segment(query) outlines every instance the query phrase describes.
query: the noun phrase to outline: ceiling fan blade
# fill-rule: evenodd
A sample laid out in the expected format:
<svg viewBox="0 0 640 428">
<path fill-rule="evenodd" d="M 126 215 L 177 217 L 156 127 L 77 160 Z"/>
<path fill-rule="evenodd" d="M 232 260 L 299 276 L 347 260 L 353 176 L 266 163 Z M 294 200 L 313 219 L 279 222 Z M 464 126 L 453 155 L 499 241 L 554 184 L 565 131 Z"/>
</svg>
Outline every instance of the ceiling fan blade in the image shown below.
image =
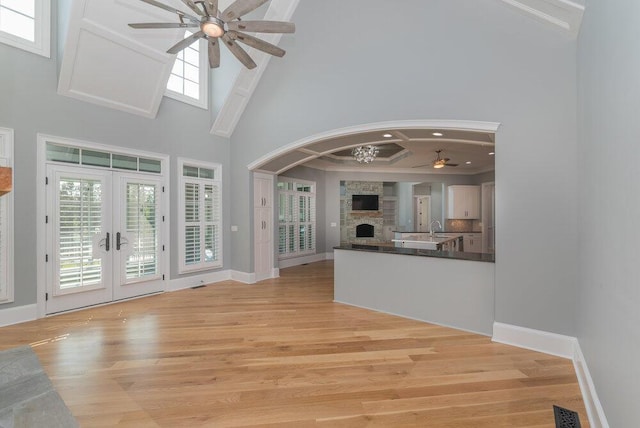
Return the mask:
<svg viewBox="0 0 640 428">
<path fill-rule="evenodd" d="M 460 164 L 455 164 L 445 163 L 445 166 L 450 167 L 456 167 Z"/>
<path fill-rule="evenodd" d="M 185 13 L 175 8 L 158 2 L 154 0 L 139 0 L 146 3 L 157 7 L 163 9 L 172 13 L 175 13 L 188 19 L 196 23 L 199 23 L 199 19 L 191 15 Z"/>
<path fill-rule="evenodd" d="M 198 27 L 198 25 L 193 23 L 131 23 L 133 24 L 128 24 L 130 27 L 138 29 L 153 29 L 174 28 L 179 28 Z"/>
<path fill-rule="evenodd" d="M 216 17 L 218 16 L 218 0 L 208 0 L 209 10 L 210 15 Z"/>
<path fill-rule="evenodd" d="M 240 17 L 254 10 L 269 0 L 237 0 L 233 3 L 222 12 L 221 17 L 223 21 L 228 22 L 232 20 Z"/>
<path fill-rule="evenodd" d="M 192 0 L 182 0 L 183 3 L 190 8 L 193 12 L 197 14 L 197 15 L 204 16 L 204 15 L 203 11 L 198 8 Z"/>
<path fill-rule="evenodd" d="M 254 48 L 275 56 L 281 57 L 284 56 L 285 52 L 284 50 L 272 44 L 262 40 L 246 34 L 235 31 L 229 31 L 228 33 L 230 38 L 236 40 Z"/>
<path fill-rule="evenodd" d="M 252 69 L 256 67 L 256 64 L 242 47 L 240 47 L 227 33 L 221 37 L 225 43 L 226 46 L 242 64 L 249 69 Z"/>
<path fill-rule="evenodd" d="M 208 46 L 208 56 L 210 68 L 215 68 L 219 67 L 220 63 L 220 50 L 219 43 L 218 39 L 210 38 Z"/>
<path fill-rule="evenodd" d="M 235 21 L 227 23 L 229 30 L 244 31 L 262 33 L 295 33 L 295 24 L 290 22 L 276 21 Z"/>
<path fill-rule="evenodd" d="M 174 54 L 191 45 L 195 41 L 200 38 L 202 38 L 206 35 L 201 31 L 199 31 L 184 39 L 177 43 L 168 50 L 167 49 L 167 53 Z"/>
</svg>

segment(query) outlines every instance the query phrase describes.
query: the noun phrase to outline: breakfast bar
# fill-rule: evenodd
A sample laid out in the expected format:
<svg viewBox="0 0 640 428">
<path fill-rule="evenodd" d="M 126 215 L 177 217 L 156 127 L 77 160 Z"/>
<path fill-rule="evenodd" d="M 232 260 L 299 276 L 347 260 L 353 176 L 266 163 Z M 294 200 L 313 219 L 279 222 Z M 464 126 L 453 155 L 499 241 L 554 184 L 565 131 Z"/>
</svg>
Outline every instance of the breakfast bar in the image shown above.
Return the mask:
<svg viewBox="0 0 640 428">
<path fill-rule="evenodd" d="M 494 289 L 495 267 L 493 254 L 470 253 L 457 251 L 440 251 L 424 249 L 348 244 L 334 248 L 335 281 L 334 300 L 338 302 L 482 334 L 491 336 L 494 320 Z"/>
</svg>

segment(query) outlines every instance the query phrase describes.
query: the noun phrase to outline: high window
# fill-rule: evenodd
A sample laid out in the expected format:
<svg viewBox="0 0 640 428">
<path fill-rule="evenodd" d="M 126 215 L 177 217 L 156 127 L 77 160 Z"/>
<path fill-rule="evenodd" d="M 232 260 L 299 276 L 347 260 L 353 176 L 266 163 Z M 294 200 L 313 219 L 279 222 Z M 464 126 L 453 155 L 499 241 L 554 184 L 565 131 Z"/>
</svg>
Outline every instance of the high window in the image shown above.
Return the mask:
<svg viewBox="0 0 640 428">
<path fill-rule="evenodd" d="M 207 62 L 206 40 L 199 40 L 181 51 L 177 55 L 167 85 L 166 95 L 177 100 L 184 102 L 206 109 L 208 104 L 207 97 L 208 69 Z M 185 38 L 194 33 L 186 31 Z"/>
<path fill-rule="evenodd" d="M 50 57 L 50 0 L 0 0 L 0 42 L 34 53 L 47 57 Z"/>
<path fill-rule="evenodd" d="M 314 254 L 316 249 L 316 207 L 315 182 L 296 180 L 280 177 L 278 181 L 279 221 L 279 257 L 283 258 Z"/>
<path fill-rule="evenodd" d="M 5 303 L 13 302 L 14 291 L 13 282 L 13 191 L 0 197 L 0 304 Z M 12 130 L 0 128 L 0 166 L 7 167 L 12 167 L 13 141 L 13 134 Z"/>
<path fill-rule="evenodd" d="M 178 169 L 181 173 L 180 182 L 180 224 L 179 228 L 180 254 L 180 273 L 222 267 L 222 194 L 221 165 L 180 159 L 178 163 Z"/>
</svg>

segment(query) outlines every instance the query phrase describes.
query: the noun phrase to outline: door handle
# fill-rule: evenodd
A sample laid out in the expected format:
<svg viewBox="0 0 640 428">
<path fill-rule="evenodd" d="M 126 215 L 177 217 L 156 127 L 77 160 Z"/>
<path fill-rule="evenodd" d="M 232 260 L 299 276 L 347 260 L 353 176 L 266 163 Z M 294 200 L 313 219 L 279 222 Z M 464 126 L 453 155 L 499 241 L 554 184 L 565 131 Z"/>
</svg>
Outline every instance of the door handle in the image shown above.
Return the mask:
<svg viewBox="0 0 640 428">
<path fill-rule="evenodd" d="M 106 233 L 105 246 L 105 250 L 108 252 L 110 249 L 110 233 L 108 232 Z"/>
<path fill-rule="evenodd" d="M 117 232 L 116 237 L 116 250 L 118 250 L 119 251 L 121 247 L 121 233 L 119 232 Z"/>
</svg>

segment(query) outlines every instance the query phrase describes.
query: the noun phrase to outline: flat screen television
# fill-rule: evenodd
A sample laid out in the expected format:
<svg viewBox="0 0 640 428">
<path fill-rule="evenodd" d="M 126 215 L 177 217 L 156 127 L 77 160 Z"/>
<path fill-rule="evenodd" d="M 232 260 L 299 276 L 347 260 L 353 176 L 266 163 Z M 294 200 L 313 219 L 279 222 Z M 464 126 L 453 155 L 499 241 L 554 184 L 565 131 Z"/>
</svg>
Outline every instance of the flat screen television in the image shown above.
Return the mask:
<svg viewBox="0 0 640 428">
<path fill-rule="evenodd" d="M 352 195 L 352 210 L 358 211 L 361 210 L 379 210 L 379 200 L 378 195 Z"/>
</svg>

